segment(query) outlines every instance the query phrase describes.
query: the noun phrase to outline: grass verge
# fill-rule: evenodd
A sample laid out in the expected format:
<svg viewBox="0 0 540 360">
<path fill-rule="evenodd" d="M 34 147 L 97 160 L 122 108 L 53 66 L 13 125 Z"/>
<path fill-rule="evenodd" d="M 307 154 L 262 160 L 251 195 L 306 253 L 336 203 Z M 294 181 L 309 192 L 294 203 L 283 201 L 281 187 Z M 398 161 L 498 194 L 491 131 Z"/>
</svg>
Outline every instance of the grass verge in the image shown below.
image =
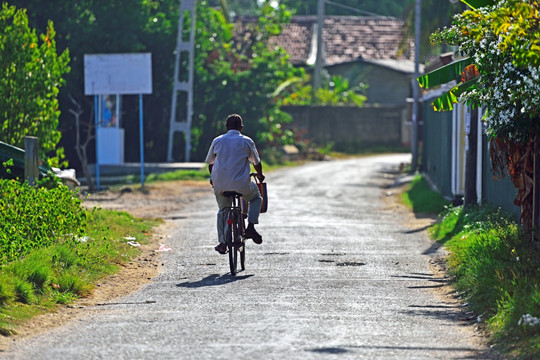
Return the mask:
<svg viewBox="0 0 540 360">
<path fill-rule="evenodd" d="M 0 269 L 0 334 L 5 335 L 16 334 L 16 328 L 27 320 L 36 315 L 52 309 L 60 304 L 67 304 L 78 298 L 89 294 L 97 281 L 106 275 L 116 272 L 119 266 L 140 254 L 138 248 L 129 245 L 127 241 L 136 241 L 145 244 L 152 228 L 159 224 L 159 220 L 136 219 L 127 213 L 100 209 L 89 211 L 87 231 L 85 237 L 72 237 L 71 240 L 61 241 L 47 247 L 36 249 L 22 259 L 3 265 Z"/>
<path fill-rule="evenodd" d="M 450 203 L 450 202 L 443 198 L 441 194 L 432 190 L 425 178 L 417 174 L 411 182 L 407 191 L 403 192 L 401 196 L 402 201 L 416 213 L 437 214 L 444 210 Z"/>
<path fill-rule="evenodd" d="M 440 221 L 429 229 L 431 237 L 444 245 L 450 254 L 447 260 L 449 272 L 453 280 L 453 284 L 463 299 L 478 316 L 478 321 L 483 327 L 493 343 L 506 355 L 518 359 L 536 359 L 540 357 L 540 248 L 530 240 L 530 236 L 522 231 L 511 215 L 491 206 L 480 206 L 469 208 L 447 206 L 439 213 Z M 424 187 L 419 180 L 412 183 L 404 195 L 414 205 L 412 209 L 437 209 L 431 204 L 440 202 L 440 195 L 417 190 Z"/>
</svg>

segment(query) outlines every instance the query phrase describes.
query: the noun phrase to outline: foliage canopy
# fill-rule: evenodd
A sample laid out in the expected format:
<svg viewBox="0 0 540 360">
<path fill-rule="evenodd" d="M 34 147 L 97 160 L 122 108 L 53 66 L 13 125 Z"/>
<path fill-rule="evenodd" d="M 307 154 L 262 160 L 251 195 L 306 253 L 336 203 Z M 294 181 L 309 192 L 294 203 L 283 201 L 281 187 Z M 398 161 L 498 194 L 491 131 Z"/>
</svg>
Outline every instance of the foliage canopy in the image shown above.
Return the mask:
<svg viewBox="0 0 540 360">
<path fill-rule="evenodd" d="M 56 33 L 52 22 L 48 22 L 46 32 L 38 37 L 35 30 L 30 28 L 26 11 L 3 3 L 0 12 L 0 137 L 3 141 L 15 146 L 23 147 L 24 136 L 36 136 L 40 138 L 40 148 L 42 154 L 56 150 L 56 157 L 51 165 L 58 165 L 58 161 L 63 155 L 62 149 L 55 149 L 62 136 L 57 126 L 60 113 L 57 97 L 60 88 L 65 82 L 62 76 L 69 71 L 69 54 L 67 50 L 58 56 L 56 46 L 55 37 Z"/>
<path fill-rule="evenodd" d="M 467 11 L 454 17 L 453 25 L 432 35 L 433 42 L 444 42 L 457 46 L 459 53 L 472 58 L 479 75 L 475 85 L 469 87 L 462 93 L 465 100 L 473 104 L 485 106 L 487 110 L 484 118 L 489 132 L 493 137 L 507 138 L 525 143 L 530 136 L 531 131 L 538 132 L 539 127 L 537 119 L 540 110 L 537 105 L 540 101 L 540 31 L 539 2 L 534 0 L 502 0 L 492 6 L 487 6 Z"/>
</svg>

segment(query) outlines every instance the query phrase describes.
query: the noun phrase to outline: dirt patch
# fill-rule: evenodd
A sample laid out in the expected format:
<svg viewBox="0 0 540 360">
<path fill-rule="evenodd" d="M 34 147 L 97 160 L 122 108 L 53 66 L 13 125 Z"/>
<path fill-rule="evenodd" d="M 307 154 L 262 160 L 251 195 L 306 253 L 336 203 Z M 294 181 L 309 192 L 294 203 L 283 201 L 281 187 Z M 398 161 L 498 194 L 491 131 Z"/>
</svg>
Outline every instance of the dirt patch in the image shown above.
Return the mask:
<svg viewBox="0 0 540 360">
<path fill-rule="evenodd" d="M 137 217 L 144 218 L 157 218 L 170 219 L 183 210 L 191 203 L 203 195 L 207 195 L 211 192 L 211 188 L 208 182 L 202 181 L 172 181 L 146 185 L 142 189 L 139 185 L 132 187 L 126 186 L 117 191 L 107 191 L 89 195 L 84 202 L 84 205 L 90 208 L 97 206 L 108 209 L 126 211 Z"/>
<path fill-rule="evenodd" d="M 172 232 L 174 225 L 172 219 L 200 197 L 211 193 L 211 187 L 207 182 L 195 181 L 173 181 L 146 185 L 142 190 L 139 186 L 125 187 L 117 191 L 106 191 L 93 194 L 83 201 L 83 205 L 89 208 L 97 206 L 102 208 L 125 211 L 139 218 L 161 218 L 165 220 L 163 224 L 156 228 L 148 243 L 140 246 L 141 254 L 130 262 L 123 265 L 119 272 L 103 279 L 89 296 L 81 299 L 67 306 L 58 306 L 55 311 L 36 316 L 26 323 L 16 329 L 16 335 L 8 337 L 0 336 L 0 352 L 6 351 L 13 342 L 63 325 L 83 315 L 86 307 L 107 303 L 116 298 L 128 295 L 153 279 L 159 272 L 161 265 L 158 249 L 160 244 L 166 244 L 168 235 Z"/>
</svg>

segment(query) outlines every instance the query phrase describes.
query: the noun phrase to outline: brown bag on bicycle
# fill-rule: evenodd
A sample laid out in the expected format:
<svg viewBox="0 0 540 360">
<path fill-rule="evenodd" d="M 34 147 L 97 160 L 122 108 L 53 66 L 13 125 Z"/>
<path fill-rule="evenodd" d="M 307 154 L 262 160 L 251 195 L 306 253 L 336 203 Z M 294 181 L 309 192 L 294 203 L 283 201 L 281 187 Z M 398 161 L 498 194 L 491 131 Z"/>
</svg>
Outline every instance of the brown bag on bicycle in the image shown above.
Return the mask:
<svg viewBox="0 0 540 360">
<path fill-rule="evenodd" d="M 267 210 L 268 206 L 267 185 L 265 182 L 259 182 L 257 179 L 256 183 L 260 193 L 262 201 L 261 204 L 261 208 L 260 213 L 265 213 Z M 247 214 L 248 212 L 249 203 L 244 199 L 242 197 L 242 201 L 240 203 L 241 209 L 243 214 Z"/>
<path fill-rule="evenodd" d="M 261 207 L 261 213 L 265 213 L 267 211 L 268 205 L 267 185 L 265 182 L 257 182 L 257 185 L 259 189 L 261 196 L 262 200 Z"/>
</svg>

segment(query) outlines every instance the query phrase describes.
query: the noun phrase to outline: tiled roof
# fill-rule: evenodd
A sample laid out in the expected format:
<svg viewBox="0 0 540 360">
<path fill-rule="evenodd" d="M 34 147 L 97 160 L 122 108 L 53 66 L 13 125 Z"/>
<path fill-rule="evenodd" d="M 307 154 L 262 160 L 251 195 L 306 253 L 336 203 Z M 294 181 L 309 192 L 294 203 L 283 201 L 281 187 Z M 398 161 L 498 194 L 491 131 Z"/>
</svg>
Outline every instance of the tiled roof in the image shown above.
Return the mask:
<svg viewBox="0 0 540 360">
<path fill-rule="evenodd" d="M 412 60 L 414 52 L 412 41 L 408 41 L 409 49 L 402 55 L 398 55 L 398 50 L 403 38 L 403 32 L 404 22 L 399 19 L 388 17 L 327 16 L 324 20 L 323 37 L 325 56 L 325 65 L 333 65 L 353 61 L 360 58 L 376 60 L 389 59 L 405 59 Z M 316 32 L 317 20 L 316 16 L 294 16 L 289 24 L 284 25 L 283 32 L 272 41 L 283 47 L 290 56 L 292 62 L 301 65 L 314 63 L 316 48 Z M 253 20 L 253 18 L 240 18 L 236 19 L 237 31 L 243 28 L 240 23 Z"/>
</svg>

